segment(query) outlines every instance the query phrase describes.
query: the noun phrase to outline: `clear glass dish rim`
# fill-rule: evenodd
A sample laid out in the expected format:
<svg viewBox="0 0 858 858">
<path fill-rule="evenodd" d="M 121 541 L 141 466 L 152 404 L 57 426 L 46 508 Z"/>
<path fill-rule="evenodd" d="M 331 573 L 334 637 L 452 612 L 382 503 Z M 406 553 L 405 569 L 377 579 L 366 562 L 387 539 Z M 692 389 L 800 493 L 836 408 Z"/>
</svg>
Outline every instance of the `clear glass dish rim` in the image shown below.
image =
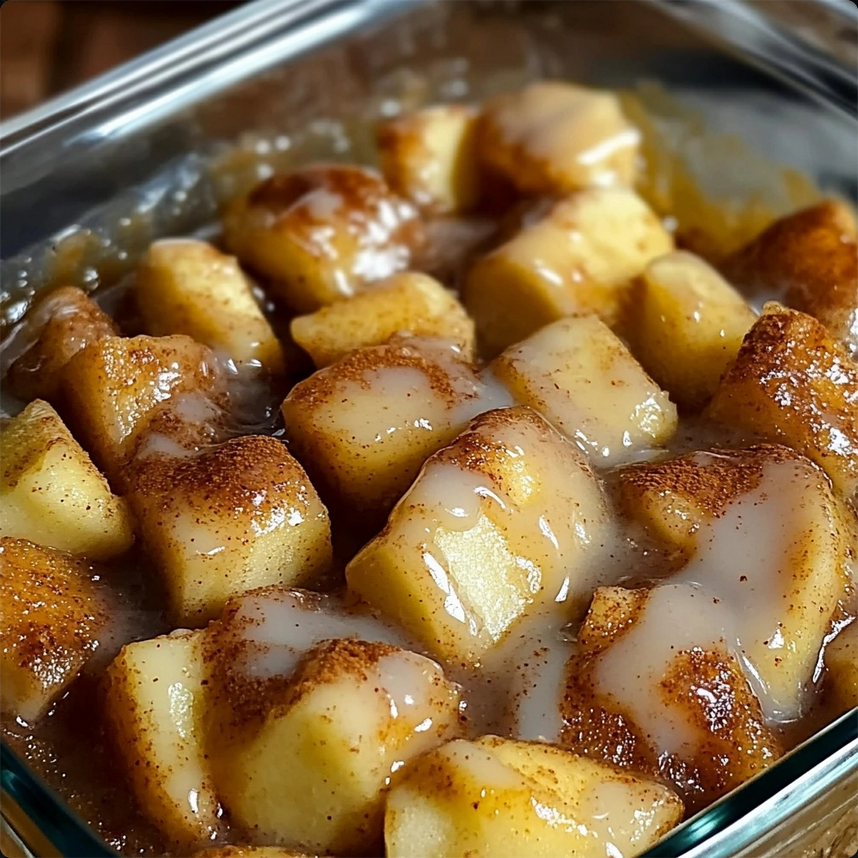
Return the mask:
<svg viewBox="0 0 858 858">
<path fill-rule="evenodd" d="M 281 43 L 297 29 L 322 26 L 300 50 L 308 50 L 388 13 L 406 14 L 408 9 L 432 0 L 256 0 L 0 125 L 0 171 L 33 146 L 54 140 L 94 147 L 102 138 L 98 121 L 161 96 L 161 110 L 169 110 L 169 94 L 183 81 L 194 80 L 197 101 L 269 66 L 271 51 L 281 50 L 280 60 L 295 54 Z M 683 824 L 641 858 L 728 858 L 844 777 L 858 771 L 858 712 L 857 708 L 812 737 L 773 766 Z M 740 0 L 698 0 L 688 4 L 670 0 L 637 0 L 653 6 L 740 53 L 744 59 L 850 117 L 858 119 L 858 100 L 854 69 L 809 46 Z M 59 855 L 99 858 L 115 855 L 85 823 L 17 757 L 4 740 L 0 749 L 0 812 L 8 825 L 26 843 L 8 807 L 17 807 Z M 835 0 L 815 0 L 854 26 L 858 21 L 858 9 Z M 0 206 L 5 190 L 0 188 Z"/>
</svg>

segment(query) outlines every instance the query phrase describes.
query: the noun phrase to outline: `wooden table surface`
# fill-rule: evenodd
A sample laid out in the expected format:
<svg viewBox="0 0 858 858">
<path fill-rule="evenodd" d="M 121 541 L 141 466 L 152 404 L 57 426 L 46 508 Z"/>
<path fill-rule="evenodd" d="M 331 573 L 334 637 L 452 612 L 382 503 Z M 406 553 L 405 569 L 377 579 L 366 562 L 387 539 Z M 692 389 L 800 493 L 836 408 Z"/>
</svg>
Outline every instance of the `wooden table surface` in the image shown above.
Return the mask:
<svg viewBox="0 0 858 858">
<path fill-rule="evenodd" d="M 0 9 L 0 118 L 6 118 L 100 73 L 228 10 L 239 3 L 232 0 L 7 0 Z"/>
</svg>

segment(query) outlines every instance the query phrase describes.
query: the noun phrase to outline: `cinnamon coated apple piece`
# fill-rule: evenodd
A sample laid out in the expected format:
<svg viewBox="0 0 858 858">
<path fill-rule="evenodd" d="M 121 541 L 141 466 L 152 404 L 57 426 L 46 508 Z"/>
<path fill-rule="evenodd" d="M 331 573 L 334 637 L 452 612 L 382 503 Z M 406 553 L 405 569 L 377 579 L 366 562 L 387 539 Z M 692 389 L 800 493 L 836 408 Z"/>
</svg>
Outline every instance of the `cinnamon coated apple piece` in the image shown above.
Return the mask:
<svg viewBox="0 0 858 858">
<path fill-rule="evenodd" d="M 524 341 L 507 349 L 491 365 L 496 378 L 508 387 L 515 400 L 537 410 L 588 454 L 593 464 L 616 464 L 646 449 L 663 446 L 670 440 L 677 427 L 676 408 L 667 394 L 652 380 L 618 337 L 594 315 L 565 318 L 546 326 Z"/>
<path fill-rule="evenodd" d="M 459 733 L 457 688 L 445 678 L 439 666 L 423 656 L 385 644 L 351 640 L 330 640 L 310 650 L 286 685 L 275 680 L 259 688 L 255 716 L 233 725 L 232 737 L 217 743 L 210 751 L 218 788 L 234 827 L 245 841 L 306 851 L 339 854 L 368 854 L 381 843 L 385 798 L 394 773 L 412 759 Z"/>
<path fill-rule="evenodd" d="M 738 353 L 745 335 L 757 317 L 743 296 L 702 259 L 685 251 L 678 251 L 655 259 L 645 269 L 638 283 L 629 309 L 632 349 L 655 380 L 669 391 L 674 400 L 691 411 L 699 411 L 712 396 L 722 375 Z"/>
<path fill-rule="evenodd" d="M 485 354 L 491 358 L 507 347 L 531 335 L 545 325 L 569 315 L 595 313 L 609 326 L 617 325 L 632 282 L 651 260 L 673 250 L 673 240 L 653 211 L 631 190 L 619 188 L 591 188 L 554 202 L 542 216 L 475 263 L 466 276 L 462 301 L 476 322 L 480 344 Z"/>
<path fill-rule="evenodd" d="M 155 336 L 183 334 L 222 353 L 238 364 L 260 366 L 275 375 L 286 371 L 283 350 L 254 296 L 250 282 L 239 266 L 237 260 L 204 241 L 188 239 L 167 239 L 153 243 L 138 268 L 136 292 L 137 304 L 147 332 Z"/>
<path fill-rule="evenodd" d="M 578 636 L 580 651 L 567 665 L 567 691 L 560 710 L 566 723 L 560 743 L 574 753 L 671 783 L 691 814 L 772 764 L 782 753 L 781 743 L 764 722 L 759 701 L 750 688 L 738 661 L 719 637 L 719 621 L 711 595 L 689 583 L 667 583 L 650 590 L 598 589 Z"/>
<path fill-rule="evenodd" d="M 408 267 L 412 251 L 421 241 L 422 228 L 415 206 L 394 194 L 383 179 L 373 170 L 352 165 L 314 164 L 270 177 L 234 203 L 224 215 L 224 235 L 228 249 L 254 270 L 270 279 L 272 291 L 294 311 L 306 313 L 353 295 L 377 281 Z"/>
<path fill-rule="evenodd" d="M 396 334 L 405 333 L 420 337 L 433 336 L 445 338 L 459 345 L 465 358 L 472 358 L 474 343 L 474 324 L 453 293 L 432 277 L 418 272 L 403 272 L 393 275 L 347 301 L 339 302 L 292 320 L 291 333 L 295 342 L 310 354 L 316 366 L 322 368 L 338 361 L 357 348 L 383 344 Z"/>
<path fill-rule="evenodd" d="M 510 181 L 523 193 L 560 195 L 590 187 L 633 186 L 637 172 L 640 132 L 624 117 L 617 94 L 557 81 L 540 81 L 513 92 L 500 95 L 484 104 L 477 128 L 477 150 L 481 162 Z"/>
<path fill-rule="evenodd" d="M 63 413 L 75 434 L 113 485 L 122 489 L 125 482 L 125 469 L 133 457 L 135 446 L 164 403 L 172 399 L 174 406 L 182 396 L 190 408 L 198 396 L 223 404 L 223 381 L 209 349 L 185 336 L 158 337 L 140 336 L 134 338 L 106 337 L 89 344 L 75 355 L 65 368 L 64 401 Z M 191 416 L 195 423 L 198 415 L 194 412 Z"/>
<path fill-rule="evenodd" d="M 380 122 L 376 136 L 381 168 L 386 180 L 395 192 L 412 201 L 422 210 L 434 214 L 452 214 L 471 211 L 480 202 L 481 178 L 476 149 L 477 110 L 467 105 L 454 104 L 426 107 Z"/>
<path fill-rule="evenodd" d="M 829 200 L 779 219 L 727 260 L 724 267 L 731 280 L 743 288 L 780 297 L 788 306 L 812 315 L 825 325 L 835 338 L 839 338 L 854 356 L 858 355 L 858 250 L 855 214 L 842 202 Z"/>
<path fill-rule="evenodd" d="M 31 724 L 46 714 L 50 707 L 66 690 L 98 648 L 100 637 L 108 627 L 108 607 L 95 579 L 98 573 L 88 561 L 54 549 L 39 546 L 24 540 L 2 537 L 0 541 L 0 667 L 3 673 L 0 688 L 0 705 L 4 714 Z"/>
<path fill-rule="evenodd" d="M 331 559 L 330 524 L 327 511 L 302 468 L 278 439 L 259 436 L 240 436 L 195 455 L 182 457 L 155 455 L 134 466 L 134 482 L 128 497 L 140 525 L 141 538 L 163 575 L 171 618 L 176 626 L 198 627 L 217 616 L 229 597 L 275 582 L 299 587 L 316 585 L 329 568 Z"/>
<path fill-rule="evenodd" d="M 448 661 L 471 666 L 500 642 L 524 616 L 539 612 L 572 612 L 569 603 L 585 602 L 591 586 L 584 562 L 589 547 L 603 540 L 609 518 L 602 492 L 583 453 L 530 408 L 518 407 L 482 414 L 457 440 L 428 459 L 413 485 L 395 507 L 384 530 L 349 563 L 345 573 L 350 590 L 417 637 L 431 652 Z"/>
<path fill-rule="evenodd" d="M 133 523 L 124 499 L 113 495 L 107 481 L 72 435 L 55 410 L 46 402 L 35 400 L 1 429 L 2 467 L 0 474 L 0 498 L 3 508 L 0 524 L 0 535 L 15 537 L 97 560 L 103 560 L 126 551 L 134 541 Z"/>
<path fill-rule="evenodd" d="M 572 858 L 589 858 L 594 855 L 633 856 L 647 850 L 682 819 L 683 804 L 671 789 L 645 776 L 629 774 L 607 764 L 545 744 L 485 736 L 475 741 L 455 740 L 422 756 L 409 765 L 392 789 L 385 814 L 385 853 L 391 858 L 444 858 L 453 854 L 483 858 L 498 856 L 568 856 Z"/>
<path fill-rule="evenodd" d="M 203 656 L 203 631 L 179 631 L 172 634 L 125 645 L 108 669 L 105 679 L 106 714 L 112 740 L 122 762 L 124 774 L 140 807 L 178 854 L 184 854 L 209 842 L 222 828 L 222 811 L 215 793 L 205 749 L 203 719 L 206 702 L 207 668 Z"/>
<path fill-rule="evenodd" d="M 842 499 L 836 496 L 824 472 L 809 460 L 785 447 L 766 445 L 743 450 L 699 452 L 673 459 L 628 466 L 619 472 L 619 493 L 624 512 L 642 522 L 654 536 L 677 550 L 685 565 L 671 580 L 696 581 L 727 614 L 724 635 L 734 630 L 746 663 L 753 666 L 751 681 L 761 698 L 765 714 L 773 720 L 794 720 L 806 712 L 820 653 L 839 602 L 847 596 L 850 567 L 858 545 L 854 518 Z"/>
<path fill-rule="evenodd" d="M 10 392 L 24 401 L 40 398 L 57 404 L 57 397 L 63 387 L 62 370 L 72 357 L 88 344 L 119 333 L 115 323 L 89 296 L 76 287 L 66 286 L 52 291 L 40 297 L 26 315 L 24 323 L 32 343 L 11 366 L 5 381 Z"/>
<path fill-rule="evenodd" d="M 858 366 L 841 343 L 835 340 L 821 323 L 809 315 L 770 302 L 746 337 L 735 361 L 723 376 L 706 413 L 712 419 L 754 433 L 768 440 L 785 444 L 804 454 L 825 469 L 835 486 L 845 497 L 855 499 L 858 488 Z"/>
<path fill-rule="evenodd" d="M 384 345 L 359 349 L 295 386 L 281 406 L 291 450 L 307 469 L 329 507 L 357 518 L 359 528 L 381 527 L 392 506 L 413 481 L 426 458 L 456 436 L 474 415 L 509 401 L 507 392 L 485 384 L 455 342 L 437 338 L 398 338 Z"/>
</svg>

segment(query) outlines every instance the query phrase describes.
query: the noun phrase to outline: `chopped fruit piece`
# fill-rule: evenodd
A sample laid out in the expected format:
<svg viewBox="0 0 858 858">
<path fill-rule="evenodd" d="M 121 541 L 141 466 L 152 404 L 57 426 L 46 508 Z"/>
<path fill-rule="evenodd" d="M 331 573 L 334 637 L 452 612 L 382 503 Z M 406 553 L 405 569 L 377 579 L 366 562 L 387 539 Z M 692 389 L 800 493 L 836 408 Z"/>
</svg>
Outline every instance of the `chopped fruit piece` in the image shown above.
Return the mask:
<svg viewBox="0 0 858 858">
<path fill-rule="evenodd" d="M 458 692 L 435 663 L 420 655 L 384 644 L 334 639 L 310 651 L 289 683 L 273 681 L 269 691 L 260 690 L 256 721 L 235 725 L 235 736 L 211 750 L 218 785 L 233 825 L 245 833 L 250 841 L 339 854 L 367 854 L 381 842 L 385 796 L 393 774 L 410 759 L 458 734 Z"/>
<path fill-rule="evenodd" d="M 463 292 L 464 304 L 475 320 L 481 346 L 489 357 L 529 336 L 548 323 L 569 315 L 594 312 L 611 327 L 617 322 L 633 278 L 637 277 L 651 260 L 673 250 L 673 240 L 653 211 L 630 189 L 590 189 L 554 203 L 543 216 L 477 262 L 468 273 Z"/>
<path fill-rule="evenodd" d="M 408 266 L 412 249 L 421 240 L 422 228 L 414 207 L 392 193 L 382 178 L 373 171 L 355 166 L 321 164 L 270 177 L 230 207 L 223 221 L 227 246 L 245 263 L 272 280 L 272 290 L 295 311 L 308 313 L 335 301 L 352 296 L 365 286 Z"/>
<path fill-rule="evenodd" d="M 350 589 L 415 635 L 434 653 L 455 663 L 474 664 L 527 613 L 570 609 L 566 602 L 582 601 L 589 592 L 584 556 L 588 545 L 599 541 L 609 519 L 602 494 L 584 455 L 532 410 L 520 407 L 482 414 L 455 442 L 429 459 L 414 484 L 392 512 L 386 528 L 353 559 L 345 571 Z"/>
<path fill-rule="evenodd" d="M 667 390 L 676 401 L 690 410 L 699 410 L 712 396 L 724 371 L 738 353 L 745 335 L 756 319 L 756 315 L 744 298 L 711 267 L 701 259 L 688 252 L 680 251 L 658 258 L 649 264 L 643 273 L 631 312 L 636 316 L 630 323 L 635 352 L 648 372 Z"/>
<path fill-rule="evenodd" d="M 205 241 L 168 239 L 153 243 L 139 268 L 136 289 L 137 303 L 148 333 L 157 336 L 184 334 L 205 345 L 220 351 L 239 364 L 258 364 L 272 373 L 282 373 L 285 369 L 283 351 L 253 295 L 250 282 L 241 270 L 235 258 L 224 254 Z"/>
<path fill-rule="evenodd" d="M 683 818 L 683 804 L 670 789 L 648 778 L 630 775 L 611 766 L 547 745 L 486 736 L 476 741 L 455 740 L 424 755 L 408 766 L 392 788 L 385 817 L 386 854 L 391 858 L 445 858 L 452 855 L 465 855 L 475 858 L 495 858 L 499 856 L 567 856 L 571 858 L 592 858 L 596 855 L 631 857 L 647 850 Z"/>
<path fill-rule="evenodd" d="M 417 272 L 404 272 L 392 276 L 350 299 L 321 309 L 312 314 L 295 318 L 290 325 L 294 341 L 310 354 L 317 367 L 322 368 L 338 361 L 357 348 L 383 344 L 396 334 L 407 333 L 414 335 L 443 337 L 459 345 L 465 358 L 473 357 L 474 325 L 455 296 L 433 278 Z"/>
<path fill-rule="evenodd" d="M 480 196 L 480 177 L 476 152 L 476 109 L 463 105 L 439 105 L 411 112 L 380 123 L 377 132 L 377 141 L 382 172 L 391 188 L 423 209 L 434 214 L 466 213 L 478 204 Z"/>
<path fill-rule="evenodd" d="M 26 541 L 3 537 L 0 541 L 0 586 L 3 596 L 0 605 L 0 669 L 2 675 L 0 694 L 3 714 L 32 723 L 46 713 L 54 701 L 64 692 L 99 646 L 99 637 L 108 625 L 106 605 L 93 580 L 95 571 L 87 562 L 50 548 L 43 548 Z"/>
<path fill-rule="evenodd" d="M 426 458 L 456 436 L 473 416 L 509 401 L 505 392 L 481 381 L 456 344 L 442 339 L 395 339 L 386 345 L 360 349 L 295 386 L 282 405 L 290 447 L 307 469 L 328 504 L 338 512 L 357 519 L 357 529 L 380 527 L 392 506 L 413 481 Z"/>
<path fill-rule="evenodd" d="M 537 410 L 588 454 L 595 464 L 615 464 L 649 448 L 664 446 L 675 432 L 677 421 L 676 408 L 669 398 L 647 374 L 621 341 L 595 315 L 562 319 L 544 328 L 523 342 L 506 350 L 492 365 L 496 378 L 508 387 L 516 400 Z"/>
<path fill-rule="evenodd" d="M 692 813 L 770 765 L 781 754 L 780 742 L 764 724 L 760 706 L 736 658 L 728 652 L 720 636 L 722 615 L 708 592 L 690 583 L 666 583 L 651 590 L 625 591 L 618 588 L 600 588 L 578 636 L 580 654 L 572 657 L 567 669 L 567 693 L 561 709 L 566 724 L 561 744 L 578 754 L 651 775 L 672 784 Z"/>
<path fill-rule="evenodd" d="M 3 455 L 0 489 L 3 511 L 0 521 L 0 535 L 14 537 L 75 554 L 82 554 L 94 560 L 103 560 L 126 551 L 134 539 L 131 519 L 124 499 L 114 496 L 106 480 L 71 434 L 54 409 L 44 401 L 36 400 L 0 430 Z"/>
<path fill-rule="evenodd" d="M 205 702 L 206 669 L 203 659 L 202 632 L 182 632 L 126 645 L 107 670 L 106 695 L 107 714 L 114 740 L 134 795 L 144 812 L 169 839 L 172 848 L 181 854 L 206 844 L 220 828 L 221 810 L 214 791 L 204 747 L 202 727 Z"/>
<path fill-rule="evenodd" d="M 140 522 L 142 540 L 163 572 L 171 616 L 176 625 L 196 627 L 217 616 L 230 596 L 272 583 L 300 586 L 318 584 L 331 562 L 330 525 L 327 512 L 302 468 L 278 439 L 259 436 L 241 436 L 193 457 L 179 458 L 155 456 L 135 469 L 135 481 L 128 498 Z"/>
<path fill-rule="evenodd" d="M 64 393 L 68 421 L 96 463 L 107 475 L 113 485 L 123 485 L 123 470 L 128 464 L 136 442 L 166 400 L 176 400 L 183 394 L 201 394 L 215 399 L 220 395 L 221 379 L 215 368 L 211 350 L 185 336 L 155 337 L 139 336 L 132 338 L 107 337 L 90 344 L 75 355 L 66 367 Z"/>
<path fill-rule="evenodd" d="M 711 418 L 756 434 L 768 440 L 787 444 L 810 458 L 826 470 L 837 489 L 847 497 L 858 498 L 858 366 L 839 342 L 834 341 L 823 325 L 808 315 L 768 303 L 762 315 L 746 337 L 736 360 L 723 377 L 706 414 Z"/>
<path fill-rule="evenodd" d="M 790 306 L 814 316 L 825 325 L 834 336 L 841 339 L 854 356 L 858 356 L 858 250 L 855 215 L 844 203 L 827 201 L 778 220 L 725 263 L 725 270 L 733 281 L 742 288 L 780 297 Z"/>
<path fill-rule="evenodd" d="M 640 134 L 623 115 L 617 95 L 607 91 L 590 89 L 561 82 L 540 81 L 515 92 L 502 95 L 486 103 L 478 124 L 477 143 L 479 157 L 483 163 L 514 183 L 519 190 L 528 194 L 563 194 L 594 186 L 633 185 L 636 175 Z"/>
<path fill-rule="evenodd" d="M 678 575 L 670 579 L 696 581 L 723 607 L 725 629 L 738 622 L 736 634 L 745 663 L 753 665 L 749 680 L 760 698 L 767 718 L 792 721 L 803 713 L 822 644 L 839 600 L 846 596 L 849 564 L 858 542 L 851 517 L 843 501 L 836 498 L 824 473 L 810 461 L 786 447 L 763 446 L 741 451 L 700 452 L 671 460 L 630 466 L 620 472 L 620 494 L 626 510 L 677 549 L 688 563 Z"/>
<path fill-rule="evenodd" d="M 117 333 L 117 328 L 113 321 L 95 302 L 79 289 L 72 287 L 63 287 L 47 293 L 29 311 L 25 322 L 32 344 L 13 364 L 5 381 L 13 394 L 24 400 L 39 398 L 54 401 L 63 384 L 62 370 L 73 356 L 88 344 Z"/>
</svg>

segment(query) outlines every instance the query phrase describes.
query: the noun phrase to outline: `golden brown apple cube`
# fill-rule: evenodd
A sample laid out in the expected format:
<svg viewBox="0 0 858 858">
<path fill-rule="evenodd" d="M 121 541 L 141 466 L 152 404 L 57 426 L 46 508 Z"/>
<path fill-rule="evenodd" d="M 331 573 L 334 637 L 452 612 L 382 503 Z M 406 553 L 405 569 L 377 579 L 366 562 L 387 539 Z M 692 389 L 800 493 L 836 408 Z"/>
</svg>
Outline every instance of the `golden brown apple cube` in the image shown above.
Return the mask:
<svg viewBox="0 0 858 858">
<path fill-rule="evenodd" d="M 648 591 L 639 591 L 631 598 L 619 588 L 599 588 L 578 637 L 580 650 L 567 665 L 567 688 L 561 711 L 566 724 L 560 743 L 573 752 L 657 778 L 674 786 L 691 814 L 770 765 L 781 753 L 780 741 L 764 723 L 760 705 L 736 659 L 717 636 L 718 612 L 710 594 L 689 583 L 667 583 Z"/>
<path fill-rule="evenodd" d="M 159 337 L 138 336 L 133 338 L 107 337 L 86 346 L 66 365 L 64 386 L 65 414 L 76 435 L 114 485 L 122 485 L 122 472 L 139 438 L 162 404 L 183 394 L 198 393 L 215 398 L 221 394 L 221 380 L 209 349 L 185 336 Z"/>
<path fill-rule="evenodd" d="M 514 183 L 519 190 L 528 194 L 564 194 L 594 186 L 633 185 L 636 177 L 640 132 L 624 117 L 617 94 L 556 81 L 539 81 L 514 92 L 496 97 L 485 104 L 479 122 L 477 136 L 478 153 L 482 162 Z"/>
<path fill-rule="evenodd" d="M 419 272 L 402 272 L 390 277 L 348 300 L 324 307 L 312 314 L 292 319 L 291 330 L 293 340 L 309 353 L 317 367 L 322 368 L 338 361 L 357 348 L 383 344 L 398 333 L 446 338 L 458 344 L 466 358 L 472 358 L 474 341 L 474 324 L 453 293 L 433 278 Z"/>
<path fill-rule="evenodd" d="M 664 446 L 675 432 L 677 421 L 676 407 L 644 370 L 616 335 L 595 316 L 579 316 L 558 320 L 517 345 L 512 346 L 493 362 L 492 368 L 497 379 L 508 387 L 515 400 L 536 409 L 599 464 L 615 464 L 645 449 Z"/>
<path fill-rule="evenodd" d="M 633 278 L 637 277 L 651 260 L 673 250 L 673 240 L 653 211 L 632 190 L 596 188 L 581 192 L 554 203 L 543 217 L 476 262 L 466 277 L 462 301 L 475 320 L 482 349 L 491 357 L 555 320 L 574 314 L 595 313 L 611 327 L 617 322 Z"/>
<path fill-rule="evenodd" d="M 737 354 L 745 335 L 756 319 L 756 315 L 743 297 L 712 267 L 695 255 L 684 251 L 678 251 L 653 260 L 643 272 L 630 313 L 634 351 L 652 377 L 667 390 L 678 403 L 691 410 L 699 410 L 712 396 L 724 371 Z"/>
<path fill-rule="evenodd" d="M 746 289 L 769 295 L 776 295 L 791 307 L 809 314 L 820 320 L 836 338 L 840 338 L 854 356 L 858 354 L 858 250 L 855 215 L 845 204 L 837 201 L 826 201 L 778 220 L 740 250 L 725 263 L 725 269 L 731 280 Z"/>
<path fill-rule="evenodd" d="M 448 214 L 466 212 L 474 208 L 480 200 L 480 173 L 477 160 L 476 138 L 477 110 L 465 105 L 433 105 L 380 122 L 376 136 L 381 168 L 387 182 L 394 191 L 418 205 L 421 209 L 436 214 Z"/>
<path fill-rule="evenodd" d="M 852 517 L 843 501 L 835 496 L 823 471 L 809 460 L 785 447 L 767 445 L 738 451 L 699 452 L 670 460 L 629 466 L 620 472 L 620 498 L 626 512 L 644 523 L 657 538 L 665 540 L 685 558 L 685 568 L 670 580 L 687 579 L 699 582 L 712 597 L 737 612 L 727 625 L 737 625 L 744 660 L 753 666 L 751 682 L 759 694 L 766 717 L 792 721 L 805 711 L 813 675 L 836 607 L 847 591 L 847 568 L 858 541 Z"/>
<path fill-rule="evenodd" d="M 570 604 L 586 603 L 590 584 L 584 561 L 588 546 L 603 539 L 609 517 L 600 488 L 583 453 L 530 408 L 518 407 L 481 414 L 451 445 L 429 458 L 413 485 L 395 507 L 384 530 L 347 565 L 346 576 L 350 590 L 416 636 L 432 652 L 446 660 L 472 665 L 501 641 L 526 614 L 554 609 L 571 613 Z"/>
<path fill-rule="evenodd" d="M 207 667 L 203 659 L 203 631 L 181 632 L 125 645 L 107 670 L 105 700 L 112 737 L 130 787 L 141 809 L 165 837 L 174 851 L 182 855 L 209 842 L 219 830 L 222 812 L 214 790 L 206 755 L 203 716 L 205 709 Z"/>
<path fill-rule="evenodd" d="M 391 791 L 385 817 L 385 854 L 391 858 L 443 858 L 454 854 L 478 858 L 516 855 L 585 858 L 601 854 L 631 856 L 647 850 L 683 818 L 683 802 L 667 787 L 649 778 L 629 775 L 603 763 L 545 744 L 485 736 L 476 741 L 456 740 L 427 753 L 408 766 Z"/>
<path fill-rule="evenodd" d="M 155 336 L 183 334 L 224 354 L 238 364 L 259 365 L 277 375 L 285 370 L 283 350 L 253 294 L 251 284 L 234 257 L 222 253 L 207 242 L 188 239 L 167 239 L 153 243 L 138 269 L 136 290 L 137 304 L 147 332 Z"/>
<path fill-rule="evenodd" d="M 858 486 L 858 366 L 842 344 L 834 340 L 822 324 L 809 315 L 768 303 L 746 338 L 735 361 L 725 374 L 706 412 L 712 419 L 756 434 L 765 439 L 786 444 L 812 459 L 825 469 L 837 489 L 847 497 L 854 497 Z"/>
<path fill-rule="evenodd" d="M 395 340 L 385 345 L 360 349 L 295 386 L 282 405 L 290 447 L 307 469 L 329 506 L 357 515 L 367 525 L 380 525 L 393 505 L 413 481 L 425 458 L 453 439 L 474 415 L 493 407 L 492 395 L 505 396 L 483 384 L 456 344 L 439 338 Z"/>
<path fill-rule="evenodd" d="M 198 627 L 218 615 L 229 597 L 276 582 L 294 586 L 314 585 L 328 569 L 331 559 L 330 526 L 328 514 L 302 468 L 277 438 L 243 435 L 193 457 L 175 458 L 154 456 L 138 469 L 128 498 L 140 524 L 142 540 L 163 573 L 171 618 L 177 626 Z"/>
<path fill-rule="evenodd" d="M 0 541 L 0 668 L 2 675 L 0 698 L 3 714 L 31 724 L 44 715 L 75 678 L 96 650 L 108 623 L 107 605 L 94 580 L 95 571 L 87 561 L 53 549 L 41 547 L 24 540 L 2 537 Z"/>
<path fill-rule="evenodd" d="M 440 667 L 426 657 L 385 644 L 351 640 L 330 640 L 311 650 L 285 687 L 276 685 L 258 701 L 258 718 L 240 726 L 234 742 L 212 750 L 218 786 L 234 827 L 253 843 L 273 844 L 299 850 L 338 854 L 367 854 L 381 842 L 385 798 L 393 773 L 416 756 L 459 734 L 459 695 L 456 685 L 446 680 Z"/>
<path fill-rule="evenodd" d="M 367 285 L 408 267 L 413 247 L 421 241 L 421 225 L 414 206 L 392 193 L 382 178 L 372 170 L 350 165 L 316 164 L 267 179 L 230 207 L 223 220 L 226 245 L 241 261 L 271 280 L 272 290 L 294 311 L 306 313 L 353 295 Z"/>
<path fill-rule="evenodd" d="M 73 287 L 62 287 L 48 293 L 35 303 L 26 316 L 25 323 L 32 343 L 12 365 L 6 380 L 10 391 L 16 396 L 26 401 L 37 398 L 54 400 L 62 384 L 62 370 L 71 358 L 86 345 L 117 333 L 117 329 L 111 318 L 90 298 L 80 289 Z"/>
<path fill-rule="evenodd" d="M 45 402 L 36 399 L 0 430 L 0 444 L 2 448 L 2 471 L 0 475 L 0 499 L 2 503 L 0 535 L 14 537 L 99 560 L 123 553 L 134 541 L 132 521 L 124 499 L 113 495 L 106 480 L 71 434 L 55 410 Z"/>
</svg>

